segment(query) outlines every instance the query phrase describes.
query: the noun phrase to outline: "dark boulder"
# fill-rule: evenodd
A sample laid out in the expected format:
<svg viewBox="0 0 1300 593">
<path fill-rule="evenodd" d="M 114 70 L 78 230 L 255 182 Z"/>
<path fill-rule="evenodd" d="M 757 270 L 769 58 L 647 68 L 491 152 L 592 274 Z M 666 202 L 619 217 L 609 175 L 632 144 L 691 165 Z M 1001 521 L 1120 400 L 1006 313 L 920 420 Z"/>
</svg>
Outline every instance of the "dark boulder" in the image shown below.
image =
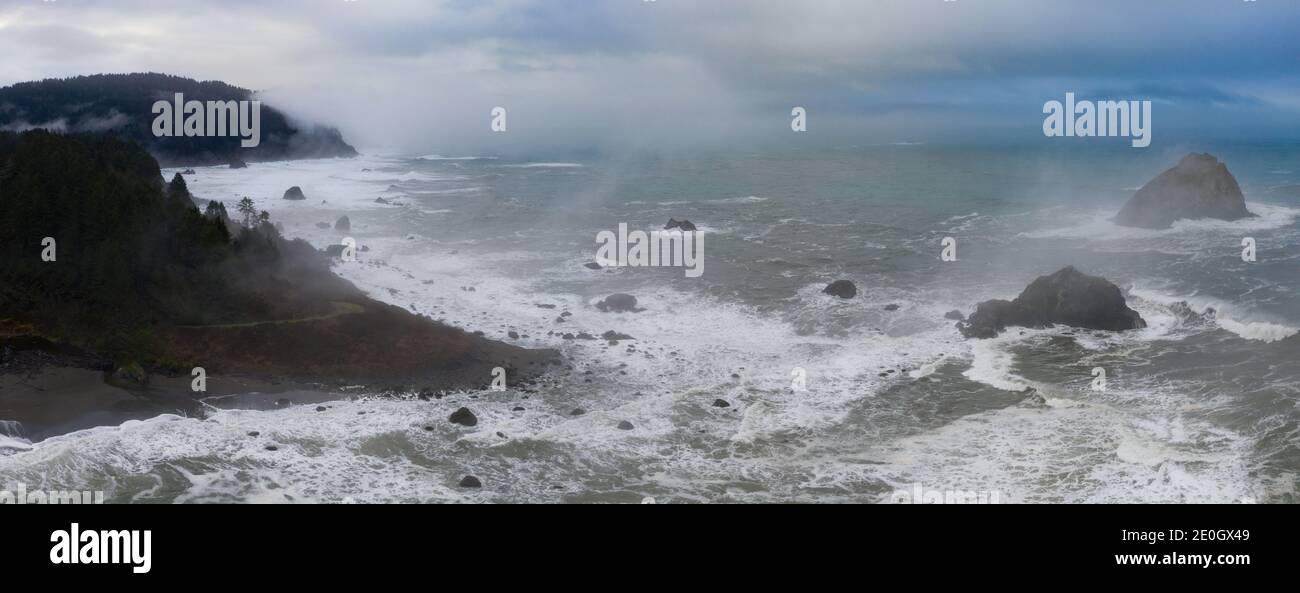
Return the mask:
<svg viewBox="0 0 1300 593">
<path fill-rule="evenodd" d="M 472 427 L 476 426 L 478 421 L 476 416 L 467 408 L 462 407 L 448 416 L 448 421 L 452 423 L 468 427 Z"/>
<path fill-rule="evenodd" d="M 668 230 L 678 229 L 684 231 L 696 231 L 697 227 L 688 220 L 682 219 L 684 220 L 679 221 L 671 217 L 670 219 L 663 229 Z"/>
<path fill-rule="evenodd" d="M 459 482 L 459 486 L 463 488 L 481 488 L 482 484 L 480 480 L 476 477 L 467 475 Z"/>
<path fill-rule="evenodd" d="M 247 168 L 247 163 L 241 159 L 237 157 L 232 156 L 229 161 L 229 169 L 240 169 Z"/>
<path fill-rule="evenodd" d="M 1128 307 L 1119 288 L 1103 278 L 1085 275 L 1070 266 L 1051 275 L 1037 278 L 1014 301 L 992 300 L 980 303 L 967 320 L 956 325 L 966 338 L 990 338 L 1009 327 L 1043 328 L 1058 324 L 1097 330 L 1121 331 L 1146 327 L 1146 323 L 1137 312 Z"/>
<path fill-rule="evenodd" d="M 965 319 L 965 316 L 958 310 L 953 310 L 948 312 L 944 314 L 945 319 L 960 321 Z"/>
<path fill-rule="evenodd" d="M 857 289 L 855 284 L 848 280 L 836 280 L 825 287 L 822 292 L 845 299 L 850 299 L 855 297 L 857 293 Z"/>
<path fill-rule="evenodd" d="M 345 215 L 338 219 L 334 225 L 334 230 L 345 231 L 350 231 L 350 219 Z"/>
<path fill-rule="evenodd" d="M 302 190 L 299 186 L 294 186 L 285 191 L 282 199 L 289 200 L 305 200 L 306 198 Z"/>
<path fill-rule="evenodd" d="M 634 430 L 634 425 L 628 421 L 624 420 L 620 421 L 617 427 L 620 430 Z"/>
<path fill-rule="evenodd" d="M 732 405 L 730 403 L 724 400 L 720 399 L 715 399 L 712 405 L 713 407 L 722 408 L 728 408 Z"/>
<path fill-rule="evenodd" d="M 1202 153 L 1193 153 L 1186 156 L 1174 167 L 1163 172 L 1136 192 L 1115 218 L 1116 223 L 1123 226 L 1156 229 L 1169 228 L 1176 220 L 1209 218 L 1232 221 L 1256 216 L 1247 210 L 1242 192 L 1235 178 L 1215 156 Z"/>
<path fill-rule="evenodd" d="M 638 312 L 643 310 L 636 307 L 638 301 L 636 297 L 628 294 L 618 293 L 609 296 L 596 304 L 596 307 L 603 312 Z"/>
</svg>

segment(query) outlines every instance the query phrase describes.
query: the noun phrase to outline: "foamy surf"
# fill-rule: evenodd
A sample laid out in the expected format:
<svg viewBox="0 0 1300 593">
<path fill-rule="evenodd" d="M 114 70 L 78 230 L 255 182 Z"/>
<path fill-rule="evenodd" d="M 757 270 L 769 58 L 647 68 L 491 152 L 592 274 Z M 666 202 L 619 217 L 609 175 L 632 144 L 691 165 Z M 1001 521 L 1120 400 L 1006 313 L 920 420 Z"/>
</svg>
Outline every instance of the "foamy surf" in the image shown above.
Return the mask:
<svg viewBox="0 0 1300 593">
<path fill-rule="evenodd" d="M 379 300 L 520 346 L 560 349 L 567 363 L 530 390 L 457 392 L 441 400 L 365 399 L 274 411 L 218 411 L 208 420 L 167 419 L 66 435 L 5 457 L 0 468 L 34 482 L 79 479 L 104 484 L 115 501 L 246 502 L 637 502 L 650 495 L 662 502 L 888 501 L 891 491 L 919 482 L 936 488 L 1001 489 L 1001 502 L 1224 501 L 1259 491 L 1252 427 L 1225 428 L 1208 412 L 1245 405 L 1210 381 L 1166 377 L 1162 357 L 1219 326 L 1235 347 L 1284 349 L 1294 329 L 1248 304 L 1217 308 L 1218 317 L 1181 312 L 1165 296 L 1132 290 L 1128 301 L 1150 324 L 1143 330 L 1115 333 L 1060 328 L 1010 331 L 994 340 L 964 340 L 944 314 L 987 297 L 1012 295 L 1023 283 L 968 284 L 895 254 L 914 245 L 875 225 L 864 231 L 858 203 L 803 205 L 744 193 L 785 191 L 755 184 L 752 170 L 720 190 L 688 178 L 671 187 L 623 187 L 568 209 L 557 197 L 585 196 L 587 177 L 541 163 L 506 163 L 468 157 L 392 157 L 254 164 L 247 170 L 201 169 L 186 178 L 196 196 L 229 200 L 249 194 L 288 234 L 322 247 L 342 240 L 332 223 L 346 213 L 363 251 L 356 262 L 335 263 L 336 272 Z M 688 216 L 711 236 L 704 281 L 632 268 L 590 269 L 594 232 L 621 216 L 639 222 L 653 215 Z M 995 235 L 984 258 L 1017 257 L 1020 247 L 1000 248 L 1026 220 L 1067 217 L 1069 208 L 1003 213 L 993 204 L 971 204 L 947 214 L 906 220 L 927 258 L 942 234 Z M 1214 254 L 1205 236 L 1233 237 L 1239 228 L 1212 224 L 1166 231 L 1067 229 L 1060 236 L 1123 237 L 1160 250 Z M 592 304 L 617 291 L 637 295 L 639 313 L 600 313 Z M 857 280 L 860 294 L 850 301 L 821 294 L 828 279 Z M 1255 389 L 1252 398 L 1286 397 L 1289 377 L 1277 370 L 1268 390 Z M 465 405 L 480 419 L 473 429 L 449 424 L 446 416 Z M 1112 370 L 1109 391 L 1088 389 L 1094 365 Z M 1294 221 L 1293 212 L 1264 208 L 1259 225 Z M 1162 277 L 1159 270 L 1125 269 L 1111 279 Z M 481 477 L 482 491 L 457 488 L 461 476 Z M 306 201 L 281 200 L 285 188 L 302 186 Z M 794 389 L 794 370 L 802 370 L 806 390 Z M 604 331 L 630 335 L 611 344 Z"/>
<path fill-rule="evenodd" d="M 1219 328 L 1245 339 L 1270 343 L 1288 339 L 1300 332 L 1300 328 L 1269 320 L 1258 319 L 1248 308 L 1218 298 L 1205 295 L 1188 295 L 1184 296 L 1172 295 L 1149 289 L 1139 288 L 1132 288 L 1130 292 L 1141 299 L 1162 305 L 1167 309 L 1175 306 L 1184 305 L 1191 311 L 1204 318 L 1213 321 Z"/>
<path fill-rule="evenodd" d="M 1112 210 L 1098 210 L 1081 214 L 1081 221 L 1073 225 L 1018 233 L 1017 237 L 1032 239 L 1080 239 L 1096 241 L 1174 237 L 1196 233 L 1235 233 L 1277 229 L 1292 225 L 1300 216 L 1300 208 L 1254 202 L 1247 202 L 1247 208 L 1257 217 L 1231 221 L 1213 220 L 1209 219 L 1176 221 L 1170 229 L 1146 229 L 1122 226 L 1113 221 L 1116 212 Z"/>
</svg>

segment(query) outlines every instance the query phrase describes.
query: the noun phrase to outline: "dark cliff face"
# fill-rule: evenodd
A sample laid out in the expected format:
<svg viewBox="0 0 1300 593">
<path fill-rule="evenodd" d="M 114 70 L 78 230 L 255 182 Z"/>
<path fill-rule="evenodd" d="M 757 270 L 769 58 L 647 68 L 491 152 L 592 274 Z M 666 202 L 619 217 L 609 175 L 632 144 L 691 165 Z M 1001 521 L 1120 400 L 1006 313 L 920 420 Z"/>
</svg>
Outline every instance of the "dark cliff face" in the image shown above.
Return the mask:
<svg viewBox="0 0 1300 593">
<path fill-rule="evenodd" d="M 1115 217 L 1116 223 L 1125 226 L 1156 229 L 1169 228 L 1175 220 L 1212 218 L 1230 221 L 1255 216 L 1246 209 L 1244 197 L 1235 178 L 1217 158 L 1208 154 L 1192 153 L 1183 158 L 1175 167 L 1165 171 L 1141 188 Z"/>
<path fill-rule="evenodd" d="M 21 83 L 0 89 L 0 130 L 18 132 L 39 128 L 61 133 L 107 133 L 141 144 L 164 166 L 227 164 L 237 159 L 249 162 L 308 158 L 351 157 L 357 154 L 354 148 L 346 143 L 338 130 L 329 127 L 307 125 L 292 121 L 271 105 L 262 104 L 260 119 L 260 143 L 257 147 L 243 148 L 238 137 L 157 137 L 151 127 L 156 117 L 152 110 L 155 101 L 173 101 L 175 93 L 182 93 L 186 101 L 239 101 L 255 99 L 251 91 L 216 81 L 199 81 L 162 74 L 109 74 Z"/>
<path fill-rule="evenodd" d="M 541 372 L 555 353 L 500 344 L 372 300 L 330 271 L 327 257 L 305 242 L 282 239 L 270 222 L 233 223 L 216 206 L 202 214 L 194 205 L 181 175 L 164 184 L 155 161 L 138 146 L 113 137 L 87 137 L 35 131 L 17 135 L 0 133 L 0 334 L 34 335 L 71 344 L 116 361 L 129 361 L 173 371 L 202 366 L 211 372 L 330 381 L 345 380 L 380 385 L 414 385 L 440 389 L 488 386 L 494 366 L 506 368 L 512 383 Z M 56 257 L 50 262 L 41 258 L 43 237 L 56 239 Z"/>
<path fill-rule="evenodd" d="M 964 336 L 970 338 L 992 338 L 1008 327 L 1042 328 L 1057 324 L 1090 329 L 1120 331 L 1145 327 L 1146 323 L 1137 312 L 1128 307 L 1120 289 L 1105 279 L 1084 274 L 1071 267 L 1067 267 L 1051 275 L 1040 277 L 1033 282 L 1013 301 L 993 300 L 980 303 L 974 313 L 964 322 L 959 323 L 958 327 Z"/>
</svg>

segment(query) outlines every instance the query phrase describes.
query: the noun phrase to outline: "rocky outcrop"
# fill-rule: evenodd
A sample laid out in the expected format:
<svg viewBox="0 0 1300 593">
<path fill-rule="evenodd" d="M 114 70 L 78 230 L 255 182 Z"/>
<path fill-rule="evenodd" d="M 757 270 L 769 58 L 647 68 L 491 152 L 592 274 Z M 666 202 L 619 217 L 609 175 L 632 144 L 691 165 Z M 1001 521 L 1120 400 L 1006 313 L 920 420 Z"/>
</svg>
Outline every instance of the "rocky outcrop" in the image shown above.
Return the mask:
<svg viewBox="0 0 1300 593">
<path fill-rule="evenodd" d="M 1121 331 L 1146 327 L 1146 323 L 1137 312 L 1128 307 L 1119 288 L 1105 279 L 1084 274 L 1071 267 L 1067 267 L 1051 275 L 1040 277 L 1030 284 L 1014 301 L 992 300 L 980 303 L 967 320 L 956 325 L 966 338 L 992 338 L 1008 327 L 1043 328 L 1058 324 L 1097 330 Z"/>
<path fill-rule="evenodd" d="M 849 299 L 855 297 L 857 293 L 856 285 L 852 282 L 847 280 L 836 280 L 825 287 L 822 292 L 828 294 L 844 299 Z"/>
<path fill-rule="evenodd" d="M 601 312 L 638 312 L 643 310 L 637 307 L 637 298 L 632 295 L 621 293 L 616 293 L 607 297 L 595 305 Z"/>
<path fill-rule="evenodd" d="M 684 220 L 679 221 L 671 217 L 670 219 L 663 229 L 668 230 L 678 229 L 684 231 L 696 231 L 697 227 L 688 220 L 682 219 Z"/>
<path fill-rule="evenodd" d="M 306 198 L 302 190 L 299 186 L 294 186 L 285 191 L 282 199 L 289 200 L 305 200 Z"/>
<path fill-rule="evenodd" d="M 472 411 L 462 406 L 448 417 L 449 422 L 467 427 L 473 427 L 477 425 L 478 421 L 476 416 Z"/>
<path fill-rule="evenodd" d="M 349 231 L 351 230 L 349 217 L 345 215 L 338 219 L 334 225 L 334 229 L 340 231 Z"/>
<path fill-rule="evenodd" d="M 1242 192 L 1235 178 L 1216 157 L 1203 153 L 1193 153 L 1186 156 L 1174 167 L 1165 171 L 1137 191 L 1115 218 L 1115 222 L 1123 226 L 1156 229 L 1169 228 L 1176 220 L 1209 218 L 1232 221 L 1256 216 L 1247 210 Z"/>
</svg>

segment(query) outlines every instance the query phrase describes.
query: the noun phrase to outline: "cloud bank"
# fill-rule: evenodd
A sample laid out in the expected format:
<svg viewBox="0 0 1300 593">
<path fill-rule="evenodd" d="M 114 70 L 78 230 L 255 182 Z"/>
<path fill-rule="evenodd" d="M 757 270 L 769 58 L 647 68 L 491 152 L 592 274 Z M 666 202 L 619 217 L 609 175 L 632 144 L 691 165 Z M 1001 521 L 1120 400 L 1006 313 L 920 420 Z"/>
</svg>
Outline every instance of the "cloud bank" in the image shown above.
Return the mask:
<svg viewBox="0 0 1300 593">
<path fill-rule="evenodd" d="M 811 139 L 864 144 L 910 141 L 1003 141 L 1040 137 L 1042 103 L 1072 91 L 1081 96 L 1153 100 L 1158 135 L 1300 139 L 1300 4 L 1279 2 L 1067 0 L 807 0 L 354 0 L 224 0 L 94 0 L 46 2 L 7 0 L 0 8 L 0 84 L 89 73 L 159 71 L 260 89 L 268 99 L 302 117 L 337 124 L 357 145 L 454 154 L 542 152 L 700 146 L 786 139 L 792 106 L 807 107 Z M 509 134 L 491 134 L 488 114 L 495 105 L 508 108 Z"/>
</svg>

